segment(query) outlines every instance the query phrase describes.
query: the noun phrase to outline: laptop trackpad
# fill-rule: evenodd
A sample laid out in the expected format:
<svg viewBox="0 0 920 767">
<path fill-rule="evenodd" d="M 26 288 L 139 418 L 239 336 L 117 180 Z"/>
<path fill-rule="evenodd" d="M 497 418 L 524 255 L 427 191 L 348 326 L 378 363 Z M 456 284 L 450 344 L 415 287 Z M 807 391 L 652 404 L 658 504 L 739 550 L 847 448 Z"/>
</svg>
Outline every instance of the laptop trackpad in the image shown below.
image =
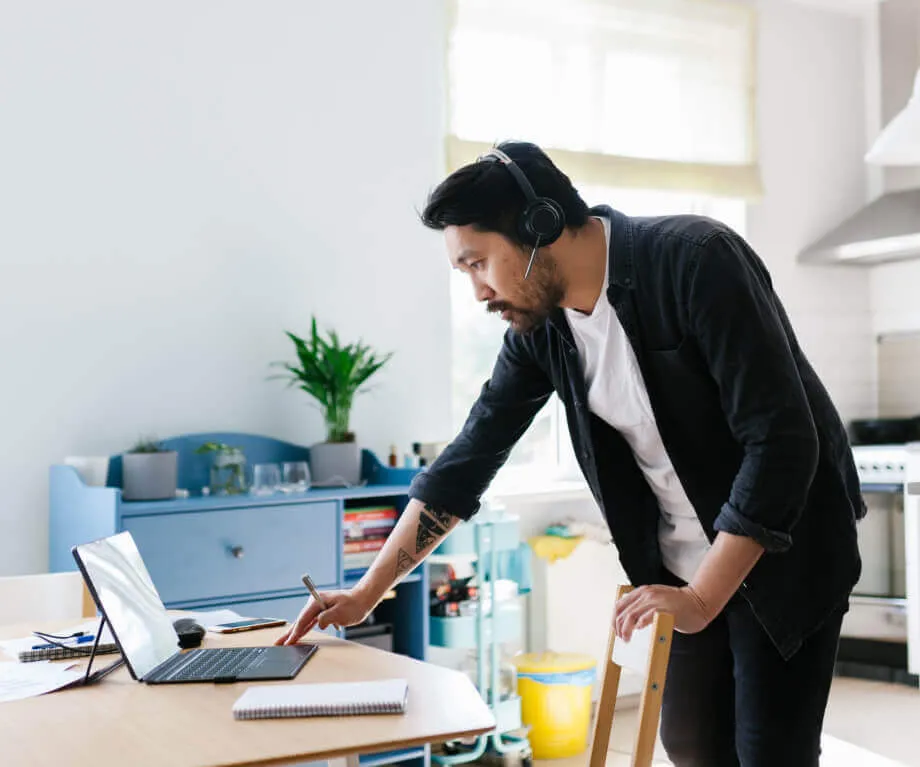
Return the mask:
<svg viewBox="0 0 920 767">
<path fill-rule="evenodd" d="M 268 648 L 256 662 L 238 674 L 237 679 L 242 680 L 265 679 L 287 679 L 294 678 L 302 667 L 317 650 L 317 645 L 308 643 L 289 646 L 273 646 Z"/>
</svg>

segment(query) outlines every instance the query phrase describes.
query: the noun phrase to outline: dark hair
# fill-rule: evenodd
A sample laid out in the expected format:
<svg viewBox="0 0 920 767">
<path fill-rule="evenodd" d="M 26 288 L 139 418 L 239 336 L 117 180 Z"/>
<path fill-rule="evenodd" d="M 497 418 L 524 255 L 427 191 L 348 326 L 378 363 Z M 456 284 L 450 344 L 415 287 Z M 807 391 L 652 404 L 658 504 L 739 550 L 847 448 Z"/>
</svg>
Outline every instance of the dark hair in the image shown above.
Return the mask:
<svg viewBox="0 0 920 767">
<path fill-rule="evenodd" d="M 526 203 L 525 195 L 507 168 L 500 162 L 477 161 L 462 167 L 452 173 L 431 192 L 421 217 L 424 225 L 432 229 L 441 230 L 451 225 L 472 225 L 478 230 L 500 233 L 519 245 L 525 245 L 517 226 L 517 221 Z M 589 216 L 589 209 L 568 178 L 539 147 L 531 143 L 514 141 L 501 143 L 497 147 L 507 154 L 524 173 L 537 195 L 553 199 L 560 205 L 565 215 L 566 226 L 577 229 L 585 225 Z"/>
</svg>

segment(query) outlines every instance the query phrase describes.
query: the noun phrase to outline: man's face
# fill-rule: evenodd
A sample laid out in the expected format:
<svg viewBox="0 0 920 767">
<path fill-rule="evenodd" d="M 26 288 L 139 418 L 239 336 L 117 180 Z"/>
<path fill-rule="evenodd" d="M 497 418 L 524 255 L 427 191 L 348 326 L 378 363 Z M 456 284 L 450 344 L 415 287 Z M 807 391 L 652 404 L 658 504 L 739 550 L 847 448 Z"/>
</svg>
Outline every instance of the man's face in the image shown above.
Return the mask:
<svg viewBox="0 0 920 767">
<path fill-rule="evenodd" d="M 451 265 L 470 276 L 476 300 L 487 303 L 488 312 L 499 313 L 517 332 L 528 333 L 541 324 L 564 297 L 564 286 L 556 271 L 553 257 L 548 249 L 539 249 L 527 280 L 523 280 L 532 249 L 525 251 L 500 234 L 475 230 L 472 226 L 447 226 L 444 233 Z"/>
</svg>

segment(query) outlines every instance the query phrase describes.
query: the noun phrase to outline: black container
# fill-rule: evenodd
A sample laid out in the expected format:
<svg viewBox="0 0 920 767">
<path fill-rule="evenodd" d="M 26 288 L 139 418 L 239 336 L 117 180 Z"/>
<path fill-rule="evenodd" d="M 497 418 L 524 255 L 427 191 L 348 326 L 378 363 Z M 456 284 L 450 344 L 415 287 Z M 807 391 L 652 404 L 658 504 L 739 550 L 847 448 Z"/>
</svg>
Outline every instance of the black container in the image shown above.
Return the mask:
<svg viewBox="0 0 920 767">
<path fill-rule="evenodd" d="M 871 445 L 902 444 L 910 442 L 920 441 L 920 415 L 909 418 L 892 418 L 853 420 L 849 425 L 849 432 L 850 440 L 853 445 Z"/>
</svg>

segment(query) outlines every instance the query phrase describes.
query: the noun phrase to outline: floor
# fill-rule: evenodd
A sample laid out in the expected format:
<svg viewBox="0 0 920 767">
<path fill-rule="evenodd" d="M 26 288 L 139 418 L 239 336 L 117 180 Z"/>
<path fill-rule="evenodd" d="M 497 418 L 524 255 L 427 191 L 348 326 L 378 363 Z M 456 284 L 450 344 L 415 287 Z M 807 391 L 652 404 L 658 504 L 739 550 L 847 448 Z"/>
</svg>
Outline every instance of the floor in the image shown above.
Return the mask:
<svg viewBox="0 0 920 767">
<path fill-rule="evenodd" d="M 920 752 L 917 748 L 917 731 L 920 726 L 920 690 L 907 687 L 853 679 L 835 678 L 824 728 L 825 737 L 821 767 L 920 767 Z M 617 710 L 607 767 L 630 767 L 629 752 L 636 721 L 634 709 Z M 534 767 L 584 767 L 588 758 L 586 754 L 566 759 L 534 761 Z M 655 767 L 671 765 L 659 743 L 656 752 Z"/>
</svg>

